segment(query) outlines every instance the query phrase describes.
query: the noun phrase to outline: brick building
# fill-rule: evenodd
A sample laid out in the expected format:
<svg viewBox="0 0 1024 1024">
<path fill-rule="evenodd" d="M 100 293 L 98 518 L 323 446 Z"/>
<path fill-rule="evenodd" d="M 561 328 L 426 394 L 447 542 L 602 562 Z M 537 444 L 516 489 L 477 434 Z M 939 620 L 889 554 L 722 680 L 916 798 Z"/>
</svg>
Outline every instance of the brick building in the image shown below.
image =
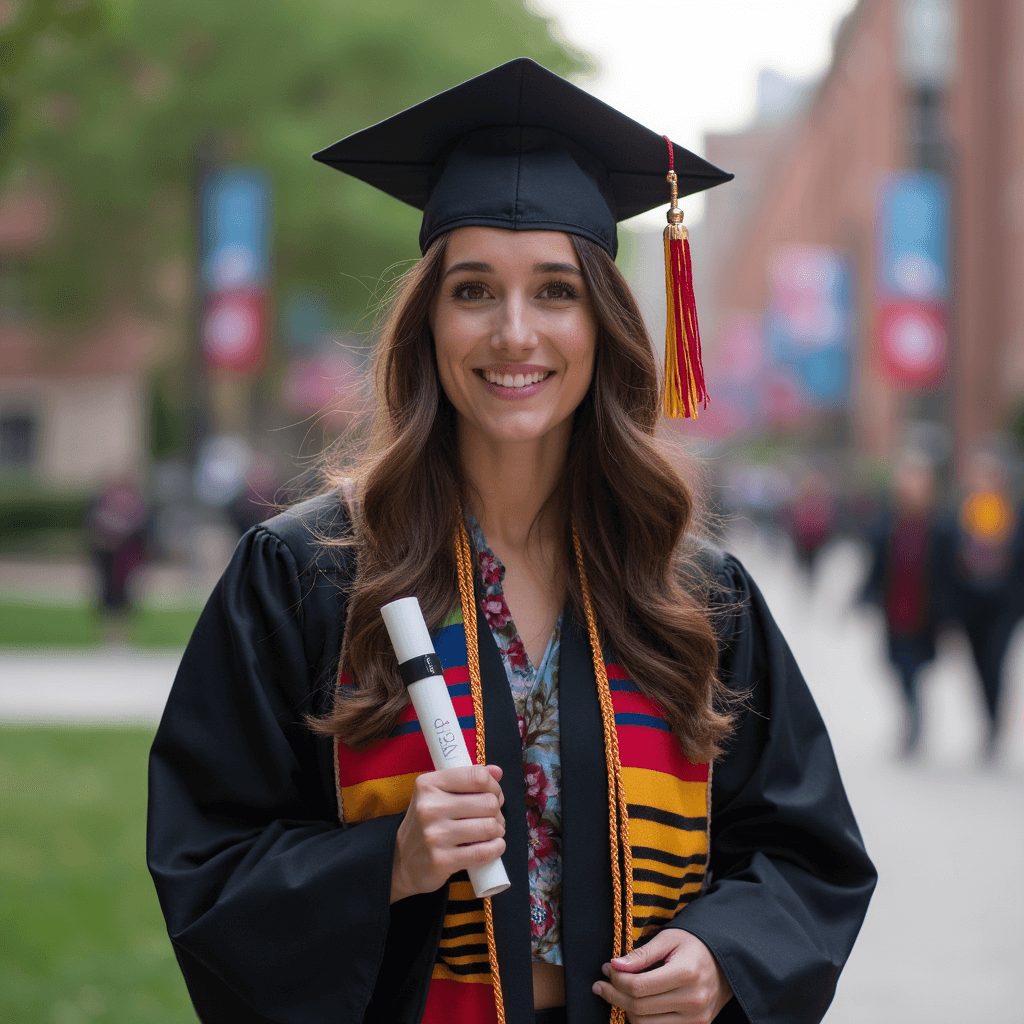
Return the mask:
<svg viewBox="0 0 1024 1024">
<path fill-rule="evenodd" d="M 109 309 L 95 326 L 79 331 L 63 331 L 39 323 L 24 300 L 23 282 L 36 250 L 44 244 L 52 228 L 53 210 L 45 194 L 21 186 L 0 196 L 0 488 L 33 488 L 84 493 L 94 491 L 116 476 L 144 473 L 146 456 L 146 392 L 148 372 L 167 344 L 165 333 L 129 311 Z"/>
<path fill-rule="evenodd" d="M 915 0 L 861 0 L 837 33 L 832 66 L 804 105 L 792 116 L 771 120 L 762 116 L 747 132 L 707 137 L 706 157 L 746 181 L 710 191 L 702 231 L 707 268 L 703 270 L 705 342 L 710 361 L 729 361 L 730 323 L 761 323 L 770 300 L 770 268 L 777 253 L 793 246 L 819 246 L 842 253 L 851 267 L 852 380 L 845 414 L 851 442 L 858 456 L 880 460 L 892 451 L 909 419 L 937 419 L 950 429 L 955 451 L 961 455 L 978 436 L 1003 427 L 1024 402 L 1024 0 L 948 0 L 953 42 L 950 74 L 934 105 L 951 192 L 951 257 L 947 320 L 948 368 L 941 384 L 927 393 L 896 381 L 879 356 L 876 231 L 881 190 L 893 172 L 920 165 L 920 97 L 908 86 L 903 51 L 907 10 Z"/>
</svg>

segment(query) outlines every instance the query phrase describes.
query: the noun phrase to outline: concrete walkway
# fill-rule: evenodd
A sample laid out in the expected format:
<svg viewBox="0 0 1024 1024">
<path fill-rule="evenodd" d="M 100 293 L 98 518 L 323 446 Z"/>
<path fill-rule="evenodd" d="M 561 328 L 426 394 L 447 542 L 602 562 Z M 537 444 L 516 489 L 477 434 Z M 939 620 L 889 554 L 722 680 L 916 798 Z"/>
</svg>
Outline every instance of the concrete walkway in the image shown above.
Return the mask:
<svg viewBox="0 0 1024 1024">
<path fill-rule="evenodd" d="M 29 723 L 155 725 L 160 719 L 182 652 L 143 652 L 127 649 L 106 649 L 78 651 L 0 651 L 0 719 L 10 723 Z"/>
<path fill-rule="evenodd" d="M 98 583 L 95 569 L 87 559 L 71 558 L 57 561 L 34 559 L 6 559 L 0 562 L 0 599 L 49 606 L 74 606 L 93 603 L 98 592 Z M 201 567 L 191 567 L 168 563 L 152 563 L 140 568 L 133 579 L 131 590 L 135 602 L 148 607 L 201 607 L 230 558 L 231 551 L 224 542 L 213 560 Z"/>
</svg>

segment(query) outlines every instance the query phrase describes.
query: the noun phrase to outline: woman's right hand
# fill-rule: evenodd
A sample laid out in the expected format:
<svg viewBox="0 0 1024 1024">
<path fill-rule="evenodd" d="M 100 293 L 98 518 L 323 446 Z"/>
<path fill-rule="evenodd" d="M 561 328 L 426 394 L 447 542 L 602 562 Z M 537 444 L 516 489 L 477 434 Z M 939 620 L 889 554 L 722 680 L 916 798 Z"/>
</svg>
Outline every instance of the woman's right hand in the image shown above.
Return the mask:
<svg viewBox="0 0 1024 1024">
<path fill-rule="evenodd" d="M 503 771 L 496 765 L 460 767 L 421 774 L 415 781 L 410 805 L 397 833 L 393 859 L 390 902 L 415 894 L 436 891 L 453 873 L 492 861 L 503 854 L 505 825 L 501 810 L 503 795 L 498 784 Z"/>
</svg>

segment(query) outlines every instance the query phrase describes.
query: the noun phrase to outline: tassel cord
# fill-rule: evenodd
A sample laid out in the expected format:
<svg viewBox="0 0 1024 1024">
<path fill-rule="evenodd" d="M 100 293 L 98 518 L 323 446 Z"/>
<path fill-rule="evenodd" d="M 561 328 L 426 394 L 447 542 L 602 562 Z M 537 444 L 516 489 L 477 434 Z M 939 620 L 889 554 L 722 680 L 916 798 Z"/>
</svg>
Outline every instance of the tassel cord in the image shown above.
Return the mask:
<svg viewBox="0 0 1024 1024">
<path fill-rule="evenodd" d="M 613 704 L 582 552 L 582 548 L 577 529 L 573 523 L 573 541 L 592 655 L 605 739 L 606 766 L 609 798 L 609 831 L 614 903 L 613 917 L 615 933 L 614 956 L 618 957 L 630 952 L 633 947 L 633 877 L 628 812 L 622 774 Z M 626 1016 L 621 1007 L 612 1007 L 611 1024 L 622 1024 Z"/>
<path fill-rule="evenodd" d="M 462 612 L 475 725 L 476 743 L 475 759 L 478 764 L 486 764 L 486 749 L 481 676 L 479 657 L 476 604 L 474 591 L 472 563 L 468 538 L 460 517 L 459 531 L 456 539 L 458 579 Z M 492 982 L 497 1020 L 498 1024 L 506 1024 L 506 1020 L 494 932 L 492 899 L 486 896 L 483 900 L 488 960 Z"/>
<path fill-rule="evenodd" d="M 702 362 L 702 351 L 696 307 L 688 232 L 683 225 L 683 214 L 678 205 L 678 179 L 674 169 L 674 148 L 667 136 L 669 170 L 667 178 L 670 188 L 671 206 L 667 214 L 668 224 L 664 233 L 664 246 L 667 310 L 666 327 L 665 378 L 663 401 L 663 413 L 670 418 L 697 418 L 699 405 L 707 406 L 708 399 Z"/>
</svg>

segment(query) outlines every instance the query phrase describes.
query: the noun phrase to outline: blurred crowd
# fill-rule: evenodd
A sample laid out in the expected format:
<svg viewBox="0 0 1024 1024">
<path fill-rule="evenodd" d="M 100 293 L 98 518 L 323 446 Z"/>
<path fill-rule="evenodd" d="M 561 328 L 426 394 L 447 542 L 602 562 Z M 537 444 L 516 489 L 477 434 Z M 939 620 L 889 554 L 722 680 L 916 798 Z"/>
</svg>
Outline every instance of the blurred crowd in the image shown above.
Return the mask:
<svg viewBox="0 0 1024 1024">
<path fill-rule="evenodd" d="M 816 467 L 805 461 L 733 466 L 722 481 L 721 496 L 726 523 L 746 520 L 768 535 L 787 541 L 810 584 L 822 552 L 837 538 L 856 537 L 869 549 L 868 572 L 858 594 L 861 601 L 878 609 L 883 619 L 888 658 L 899 686 L 902 710 L 899 755 L 910 759 L 919 751 L 923 728 L 920 693 L 922 671 L 936 659 L 942 634 L 961 630 L 969 645 L 987 718 L 981 757 L 987 764 L 997 760 L 1005 730 L 1004 667 L 1013 632 L 1024 616 L 1024 527 L 1020 488 L 1020 457 L 1013 443 L 1002 436 L 988 439 L 966 456 L 959 486 L 948 484 L 949 468 L 940 447 L 909 440 L 896 453 L 885 479 L 873 487 L 852 485 L 826 462 Z"/>
<path fill-rule="evenodd" d="M 132 474 L 121 474 L 98 491 L 88 509 L 83 530 L 96 583 L 96 605 L 106 621 L 106 639 L 123 639 L 124 620 L 138 599 L 137 574 L 148 565 L 159 563 L 204 575 L 217 574 L 238 537 L 295 500 L 282 483 L 284 478 L 271 456 L 255 451 L 242 437 L 220 436 L 205 445 L 193 470 L 184 462 L 171 461 L 156 465 L 145 488 Z"/>
</svg>

